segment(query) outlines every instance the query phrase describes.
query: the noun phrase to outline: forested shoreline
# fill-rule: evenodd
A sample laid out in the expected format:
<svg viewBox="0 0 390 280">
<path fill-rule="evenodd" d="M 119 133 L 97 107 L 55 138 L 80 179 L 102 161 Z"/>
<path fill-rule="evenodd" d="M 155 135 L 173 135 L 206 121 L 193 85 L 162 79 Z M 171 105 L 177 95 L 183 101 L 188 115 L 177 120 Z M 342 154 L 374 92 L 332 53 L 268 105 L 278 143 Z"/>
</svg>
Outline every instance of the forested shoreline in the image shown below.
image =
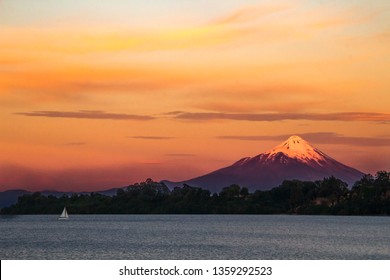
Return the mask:
<svg viewBox="0 0 390 280">
<path fill-rule="evenodd" d="M 171 190 L 162 183 L 148 179 L 144 182 L 131 185 L 124 189 L 118 189 L 117 193 L 112 197 L 96 193 L 65 195 L 58 197 L 50 195 L 46 196 L 38 192 L 21 196 L 16 204 L 1 209 L 1 214 L 59 214 L 65 205 L 70 215 L 75 214 L 291 214 L 314 215 L 390 215 L 390 172 L 380 171 L 373 175 L 365 175 L 349 189 L 346 183 L 334 177 L 325 178 L 316 182 L 295 180 L 286 180 L 279 186 L 267 191 L 256 191 L 250 194 L 247 188 L 236 185 L 232 185 L 224 188 L 218 193 L 213 194 L 207 190 L 186 185 L 182 187 Z"/>
</svg>

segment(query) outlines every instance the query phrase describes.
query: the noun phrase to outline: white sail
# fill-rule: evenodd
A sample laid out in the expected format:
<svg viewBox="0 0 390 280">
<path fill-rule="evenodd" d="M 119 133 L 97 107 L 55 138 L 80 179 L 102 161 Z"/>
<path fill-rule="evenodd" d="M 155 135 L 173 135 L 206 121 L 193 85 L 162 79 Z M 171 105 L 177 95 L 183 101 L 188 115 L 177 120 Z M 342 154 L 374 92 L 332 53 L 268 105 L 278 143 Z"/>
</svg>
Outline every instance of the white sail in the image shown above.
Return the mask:
<svg viewBox="0 0 390 280">
<path fill-rule="evenodd" d="M 60 219 L 68 219 L 69 217 L 65 206 L 63 210 L 63 211 L 59 218 Z"/>
</svg>

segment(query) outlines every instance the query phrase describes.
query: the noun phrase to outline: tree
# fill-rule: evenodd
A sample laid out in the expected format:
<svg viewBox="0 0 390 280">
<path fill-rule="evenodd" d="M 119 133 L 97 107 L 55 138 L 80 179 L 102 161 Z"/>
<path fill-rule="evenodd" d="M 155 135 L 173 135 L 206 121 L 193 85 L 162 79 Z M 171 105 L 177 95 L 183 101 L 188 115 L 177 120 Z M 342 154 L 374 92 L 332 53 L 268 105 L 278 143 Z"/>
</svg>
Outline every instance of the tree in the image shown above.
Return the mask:
<svg viewBox="0 0 390 280">
<path fill-rule="evenodd" d="M 339 203 L 342 199 L 345 199 L 347 194 L 348 194 L 348 187 L 347 189 L 348 184 L 339 179 L 338 179 L 333 176 L 332 176 L 328 178 L 325 178 L 321 181 L 318 182 L 319 186 L 318 187 L 318 196 L 321 197 L 327 198 L 332 206 Z"/>
<path fill-rule="evenodd" d="M 225 199 L 229 199 L 238 198 L 240 195 L 240 186 L 236 184 L 234 184 L 228 187 L 224 187 L 220 193 L 219 192 L 219 196 L 225 198 Z"/>
</svg>

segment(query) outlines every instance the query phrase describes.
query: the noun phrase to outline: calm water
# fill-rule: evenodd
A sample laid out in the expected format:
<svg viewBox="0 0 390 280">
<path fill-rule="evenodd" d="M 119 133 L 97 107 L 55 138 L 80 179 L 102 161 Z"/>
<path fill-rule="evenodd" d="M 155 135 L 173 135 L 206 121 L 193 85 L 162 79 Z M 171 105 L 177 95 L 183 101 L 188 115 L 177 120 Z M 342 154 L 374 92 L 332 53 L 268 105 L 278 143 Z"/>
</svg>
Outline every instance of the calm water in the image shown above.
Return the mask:
<svg viewBox="0 0 390 280">
<path fill-rule="evenodd" d="M 0 216 L 0 259 L 390 259 L 390 217 L 361 217 L 315 216 L 210 215 L 74 215 L 67 221 L 57 221 L 58 216 L 46 215 L 37 216 Z"/>
</svg>

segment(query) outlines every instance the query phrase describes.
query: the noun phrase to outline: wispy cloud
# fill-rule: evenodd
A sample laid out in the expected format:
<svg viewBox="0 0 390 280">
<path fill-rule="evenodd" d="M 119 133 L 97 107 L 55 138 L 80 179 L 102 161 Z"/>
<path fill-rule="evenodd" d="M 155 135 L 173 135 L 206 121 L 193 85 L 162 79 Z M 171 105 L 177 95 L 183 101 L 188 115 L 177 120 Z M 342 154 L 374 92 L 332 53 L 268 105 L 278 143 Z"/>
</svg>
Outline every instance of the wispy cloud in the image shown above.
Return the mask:
<svg viewBox="0 0 390 280">
<path fill-rule="evenodd" d="M 175 137 L 171 137 L 159 136 L 132 136 L 127 138 L 131 138 L 136 139 L 153 140 L 164 140 L 175 139 Z"/>
<path fill-rule="evenodd" d="M 245 35 L 245 30 L 238 30 L 214 24 L 209 25 L 189 26 L 178 27 L 169 29 L 156 28 L 152 29 L 126 30 L 120 30 L 110 31 L 98 29 L 91 31 L 82 27 L 76 31 L 71 29 L 67 30 L 56 30 L 56 32 L 50 29 L 30 30 L 10 28 L 2 30 L 0 34 L 8 35 L 14 33 L 8 41 L 0 39 L 1 43 L 10 48 L 17 46 L 24 49 L 28 52 L 32 49 L 38 51 L 56 53 L 77 53 L 81 54 L 105 52 L 128 51 L 180 50 L 202 48 L 225 43 Z M 29 33 L 35 33 L 35 37 Z M 38 42 L 35 38 L 39 38 Z"/>
<path fill-rule="evenodd" d="M 59 118 L 64 118 L 87 119 L 98 119 L 119 120 L 136 120 L 143 121 L 150 120 L 154 119 L 154 117 L 142 115 L 127 114 L 117 113 L 109 113 L 102 111 L 91 111 L 84 110 L 80 111 L 42 111 L 22 112 L 18 112 L 14 114 L 32 117 L 36 117 Z"/>
<path fill-rule="evenodd" d="M 297 22 L 303 26 L 321 27 L 338 25 L 342 23 L 350 23 L 343 14 L 336 18 L 321 14 L 317 11 L 304 11 L 290 14 L 288 18 L 282 13 L 298 6 L 296 4 L 287 3 L 266 4 L 242 7 L 202 24 L 191 26 L 187 25 L 171 28 L 160 26 L 150 29 L 146 27 L 130 28 L 116 28 L 113 32 L 100 28 L 93 29 L 81 25 L 76 31 L 72 26 L 67 28 L 45 28 L 35 29 L 8 27 L 0 31 L 5 39 L 0 41 L 6 47 L 10 48 L 14 47 L 23 48 L 29 53 L 32 49 L 36 51 L 56 53 L 91 53 L 125 51 L 138 51 L 175 50 L 203 48 L 232 42 L 246 37 L 250 34 L 268 35 L 261 37 L 261 42 L 277 39 L 290 38 L 292 34 L 297 34 L 296 29 Z M 288 24 L 282 24 L 281 20 L 265 18 L 276 13 L 278 17 L 284 17 Z M 258 21 L 264 19 L 267 21 Z"/>
<path fill-rule="evenodd" d="M 390 122 L 390 114 L 386 113 L 364 112 L 349 112 L 327 113 L 320 114 L 318 113 L 235 113 L 213 112 L 193 112 L 175 111 L 167 113 L 167 115 L 175 119 L 183 120 L 198 121 L 221 120 L 253 121 L 260 122 L 267 122 L 289 120 L 300 120 L 323 121 L 367 121 L 386 122 Z"/>
<path fill-rule="evenodd" d="M 193 154 L 179 153 L 170 153 L 172 154 L 167 154 L 164 156 L 173 157 L 194 157 L 197 155 Z"/>
<path fill-rule="evenodd" d="M 287 9 L 291 8 L 291 5 L 283 4 L 275 4 L 269 5 L 270 4 L 266 5 L 250 6 L 238 9 L 230 13 L 215 20 L 212 24 L 220 24 L 224 25 L 233 24 L 239 24 L 258 19 L 266 16 L 272 14 L 283 11 Z"/>
<path fill-rule="evenodd" d="M 62 145 L 66 146 L 81 146 L 86 145 L 86 142 L 69 142 Z"/>
<path fill-rule="evenodd" d="M 134 73 L 133 76 L 138 76 L 133 80 L 137 80 L 132 82 L 112 81 L 104 81 L 106 82 L 99 81 L 77 82 L 65 85 L 63 86 L 73 91 L 81 92 L 86 91 L 101 91 L 105 92 L 110 91 L 130 92 L 150 90 L 160 90 L 165 88 L 169 88 L 170 85 L 168 83 L 164 83 L 164 81 L 154 80 L 152 78 L 146 79 L 145 76 L 149 77 L 155 75 L 159 75 L 154 73 L 142 73 L 139 71 L 141 73 Z M 144 80 L 138 77 L 143 74 Z"/>
<path fill-rule="evenodd" d="M 339 26 L 357 25 L 372 20 L 382 12 L 378 10 L 369 12 L 371 11 L 358 10 L 346 10 L 338 11 L 336 15 L 335 12 L 329 11 L 326 17 L 319 17 L 319 15 L 324 12 L 321 10 L 314 10 L 312 14 L 307 17 L 309 20 L 308 27 L 311 27 L 317 29 L 331 28 Z"/>
<path fill-rule="evenodd" d="M 331 132 L 316 132 L 314 133 L 303 133 L 297 134 L 311 142 L 321 144 L 353 145 L 354 146 L 390 146 L 390 137 L 368 137 L 350 136 L 346 136 L 339 134 Z M 282 141 L 286 139 L 292 135 L 286 134 L 281 135 L 262 135 L 242 136 L 232 135 L 218 136 L 217 139 L 231 140 L 254 141 L 270 141 L 268 140 Z"/>
</svg>

